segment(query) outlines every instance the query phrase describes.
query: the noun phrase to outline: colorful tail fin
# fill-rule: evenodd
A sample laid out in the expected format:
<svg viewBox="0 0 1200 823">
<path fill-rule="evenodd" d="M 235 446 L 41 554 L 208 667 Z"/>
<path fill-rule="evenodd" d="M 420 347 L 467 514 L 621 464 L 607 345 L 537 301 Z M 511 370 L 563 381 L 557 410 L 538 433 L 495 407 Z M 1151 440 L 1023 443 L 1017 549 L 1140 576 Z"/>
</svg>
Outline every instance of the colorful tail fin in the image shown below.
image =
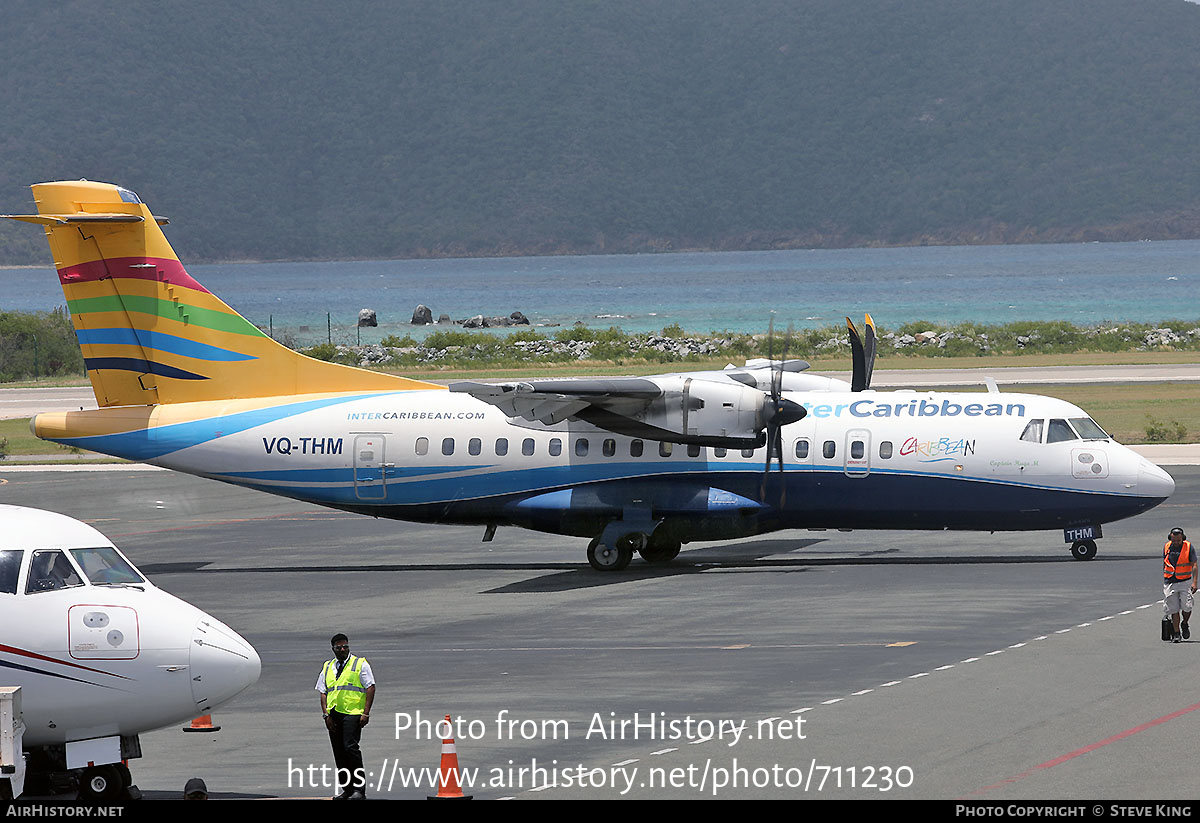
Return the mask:
<svg viewBox="0 0 1200 823">
<path fill-rule="evenodd" d="M 187 274 L 159 228 L 168 221 L 155 217 L 133 192 L 111 184 L 79 181 L 37 184 L 32 187 L 39 215 L 8 216 L 44 226 L 99 407 L 141 405 L 346 391 L 428 389 L 441 386 L 316 360 L 297 353 L 273 341 Z"/>
</svg>

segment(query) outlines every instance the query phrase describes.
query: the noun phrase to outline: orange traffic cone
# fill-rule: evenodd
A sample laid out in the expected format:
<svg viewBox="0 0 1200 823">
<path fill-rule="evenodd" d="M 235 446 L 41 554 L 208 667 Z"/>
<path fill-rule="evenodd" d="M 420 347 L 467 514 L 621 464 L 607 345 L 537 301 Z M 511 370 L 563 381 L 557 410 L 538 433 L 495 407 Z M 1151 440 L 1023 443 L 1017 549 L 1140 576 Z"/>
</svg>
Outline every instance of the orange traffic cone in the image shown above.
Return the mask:
<svg viewBox="0 0 1200 823">
<path fill-rule="evenodd" d="M 215 732 L 220 730 L 221 726 L 214 726 L 210 714 L 206 714 L 193 719 L 189 727 L 183 727 L 183 732 Z"/>
<path fill-rule="evenodd" d="M 438 775 L 439 789 L 436 796 L 428 796 L 427 799 L 472 799 L 473 796 L 464 795 L 461 790 L 459 778 L 459 772 L 455 741 L 453 737 L 448 737 L 442 740 L 442 752 Z M 452 729 L 451 716 L 446 715 L 445 720 L 447 727 Z"/>
</svg>

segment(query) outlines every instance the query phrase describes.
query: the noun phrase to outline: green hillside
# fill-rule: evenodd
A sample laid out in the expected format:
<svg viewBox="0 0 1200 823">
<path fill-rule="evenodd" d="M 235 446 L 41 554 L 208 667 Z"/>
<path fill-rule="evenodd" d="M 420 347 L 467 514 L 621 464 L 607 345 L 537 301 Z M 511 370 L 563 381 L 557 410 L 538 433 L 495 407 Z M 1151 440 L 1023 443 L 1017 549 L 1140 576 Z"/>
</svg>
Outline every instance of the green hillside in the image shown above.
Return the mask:
<svg viewBox="0 0 1200 823">
<path fill-rule="evenodd" d="M 1200 168 L 1190 144 L 1200 132 L 1200 6 L 1179 0 L 1004 0 L 680 2 L 606 2 L 277 3 L 11 2 L 0 30 L 0 212 L 29 211 L 28 183 L 81 176 L 128 185 L 173 223 L 169 236 L 181 255 L 191 260 L 397 257 L 456 254 L 538 253 L 1200 236 Z M 46 261 L 44 239 L 29 226 L 0 226 L 0 264 Z"/>
</svg>

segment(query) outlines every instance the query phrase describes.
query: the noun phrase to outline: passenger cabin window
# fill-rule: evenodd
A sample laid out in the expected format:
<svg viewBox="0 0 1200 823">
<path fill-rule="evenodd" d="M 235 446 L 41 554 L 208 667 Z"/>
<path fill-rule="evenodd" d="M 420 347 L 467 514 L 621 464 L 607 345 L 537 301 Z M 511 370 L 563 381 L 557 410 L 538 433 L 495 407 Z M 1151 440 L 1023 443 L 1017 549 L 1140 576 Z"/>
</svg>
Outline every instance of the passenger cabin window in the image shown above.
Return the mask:
<svg viewBox="0 0 1200 823">
<path fill-rule="evenodd" d="M 715 458 L 724 458 L 727 453 L 727 449 L 722 447 L 714 447 L 713 454 Z"/>
<path fill-rule="evenodd" d="M 138 584 L 145 582 L 141 575 L 131 566 L 113 549 L 108 546 L 99 548 L 73 549 L 69 551 L 79 565 L 90 582 L 95 585 Z"/>
<path fill-rule="evenodd" d="M 750 458 L 754 456 L 754 449 L 742 449 L 741 452 L 742 457 L 746 458 Z"/>
<path fill-rule="evenodd" d="M 615 456 L 616 448 L 616 439 L 608 438 L 602 442 L 602 452 L 605 457 L 611 457 Z"/>
<path fill-rule="evenodd" d="M 531 456 L 534 454 L 535 442 L 532 438 L 525 438 L 522 443 L 522 454 L 525 456 Z"/>
<path fill-rule="evenodd" d="M 695 458 L 700 456 L 702 447 L 698 445 L 694 444 L 689 444 L 687 448 L 687 453 L 689 457 Z"/>
<path fill-rule="evenodd" d="M 585 438 L 578 438 L 575 443 L 575 455 L 581 457 L 587 456 L 589 449 L 589 441 Z"/>
<path fill-rule="evenodd" d="M 630 441 L 630 456 L 635 458 L 643 456 L 644 450 L 644 442 L 638 438 Z"/>
<path fill-rule="evenodd" d="M 809 455 L 810 445 L 809 441 L 806 439 L 798 439 L 795 444 L 795 457 L 798 459 L 807 459 Z"/>
<path fill-rule="evenodd" d="M 34 553 L 27 583 L 27 593 L 50 591 L 82 585 L 82 580 L 63 552 L 56 551 L 39 551 Z"/>
<path fill-rule="evenodd" d="M 475 456 L 481 454 L 481 440 L 478 438 L 470 438 L 468 446 L 468 451 L 470 455 Z"/>
<path fill-rule="evenodd" d="M 415 447 L 415 451 L 417 455 L 425 455 L 428 453 L 429 441 L 427 437 L 420 437 L 416 440 Z"/>
<path fill-rule="evenodd" d="M 661 441 L 659 443 L 659 457 L 670 457 L 673 450 L 673 444 L 669 442 Z"/>
<path fill-rule="evenodd" d="M 498 456 L 505 456 L 508 452 L 508 440 L 505 438 L 500 438 L 496 440 L 495 447 L 495 454 Z"/>
<path fill-rule="evenodd" d="M 1046 442 L 1048 443 L 1063 442 L 1078 439 L 1078 437 L 1065 420 L 1059 419 L 1051 419 L 1049 423 Z"/>
<path fill-rule="evenodd" d="M 851 441 L 850 452 L 852 459 L 862 459 L 865 454 L 865 446 L 864 441 L 858 440 Z"/>
<path fill-rule="evenodd" d="M 835 441 L 830 440 L 824 442 L 822 452 L 824 459 L 833 459 L 836 454 L 836 445 Z"/>
<path fill-rule="evenodd" d="M 19 550 L 0 550 L 0 594 L 16 594 L 19 574 L 23 551 Z"/>
<path fill-rule="evenodd" d="M 1036 419 L 1030 421 L 1025 428 L 1019 440 L 1037 443 L 1041 443 L 1044 421 L 1040 419 Z"/>
<path fill-rule="evenodd" d="M 879 447 L 879 457 L 882 459 L 891 459 L 893 455 L 893 443 L 890 441 L 881 441 Z"/>
<path fill-rule="evenodd" d="M 444 438 L 442 444 L 441 451 L 444 456 L 453 456 L 455 444 L 453 438 Z"/>
<path fill-rule="evenodd" d="M 557 456 L 561 455 L 562 449 L 562 440 L 559 438 L 552 438 L 549 443 L 549 454 L 552 456 Z"/>
</svg>

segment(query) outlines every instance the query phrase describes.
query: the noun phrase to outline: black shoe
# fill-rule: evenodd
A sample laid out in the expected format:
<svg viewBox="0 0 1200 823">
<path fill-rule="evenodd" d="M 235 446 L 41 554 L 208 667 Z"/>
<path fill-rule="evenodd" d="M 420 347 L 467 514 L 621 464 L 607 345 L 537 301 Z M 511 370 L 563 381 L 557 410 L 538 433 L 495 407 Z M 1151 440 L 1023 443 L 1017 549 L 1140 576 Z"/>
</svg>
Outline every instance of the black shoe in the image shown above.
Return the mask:
<svg viewBox="0 0 1200 823">
<path fill-rule="evenodd" d="M 346 799 L 351 800 L 364 800 L 366 799 L 364 791 L 360 789 L 356 789 L 347 795 Z"/>
<path fill-rule="evenodd" d="M 1182 643 L 1182 637 L 1181 633 L 1176 632 L 1173 637 L 1173 643 Z"/>
<path fill-rule="evenodd" d="M 1191 634 L 1190 629 L 1187 622 L 1181 624 L 1182 639 L 1186 640 L 1190 639 Z"/>
<path fill-rule="evenodd" d="M 1164 619 L 1162 622 L 1161 636 L 1163 641 L 1167 641 L 1168 642 L 1172 640 L 1173 630 L 1172 623 L 1170 620 Z"/>
</svg>

